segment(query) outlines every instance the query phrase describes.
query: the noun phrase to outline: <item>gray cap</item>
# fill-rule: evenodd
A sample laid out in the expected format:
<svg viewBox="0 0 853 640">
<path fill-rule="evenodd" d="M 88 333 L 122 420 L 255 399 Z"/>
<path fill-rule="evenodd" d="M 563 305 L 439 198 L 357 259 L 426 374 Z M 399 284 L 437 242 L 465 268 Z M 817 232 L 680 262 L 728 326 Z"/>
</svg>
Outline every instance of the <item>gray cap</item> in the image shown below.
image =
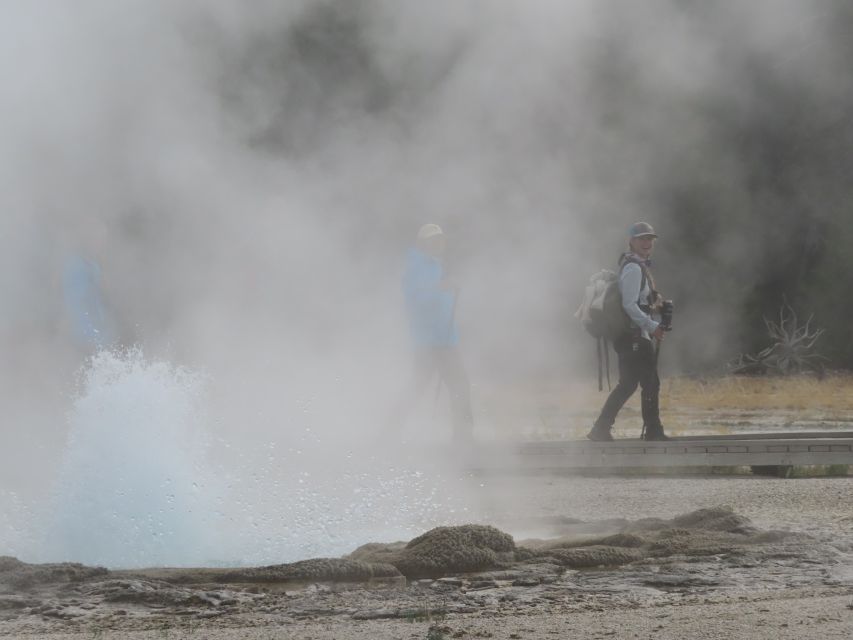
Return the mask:
<svg viewBox="0 0 853 640">
<path fill-rule="evenodd" d="M 629 228 L 629 237 L 633 239 L 638 237 L 647 236 L 658 237 L 651 225 L 645 222 L 637 222 Z"/>
</svg>

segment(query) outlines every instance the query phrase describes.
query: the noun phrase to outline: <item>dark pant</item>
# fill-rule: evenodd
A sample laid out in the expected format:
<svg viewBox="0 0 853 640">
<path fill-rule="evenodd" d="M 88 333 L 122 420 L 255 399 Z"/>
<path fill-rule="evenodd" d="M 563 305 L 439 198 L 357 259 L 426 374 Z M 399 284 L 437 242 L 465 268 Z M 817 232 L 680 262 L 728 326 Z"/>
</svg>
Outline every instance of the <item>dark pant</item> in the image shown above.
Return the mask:
<svg viewBox="0 0 853 640">
<path fill-rule="evenodd" d="M 413 372 L 407 389 L 396 406 L 387 430 L 399 429 L 411 409 L 436 375 L 446 388 L 450 397 L 450 402 L 454 439 L 463 441 L 471 439 L 473 428 L 473 419 L 470 400 L 470 384 L 459 351 L 456 347 L 436 347 L 419 349 L 415 352 Z"/>
<path fill-rule="evenodd" d="M 614 341 L 614 347 L 618 355 L 619 371 L 619 381 L 609 395 L 595 424 L 598 430 L 609 430 L 614 423 L 618 413 L 639 385 L 641 389 L 641 402 L 643 422 L 647 433 L 663 432 L 659 414 L 659 397 L 660 381 L 657 371 L 657 357 L 652 341 L 637 337 L 627 336 Z"/>
</svg>

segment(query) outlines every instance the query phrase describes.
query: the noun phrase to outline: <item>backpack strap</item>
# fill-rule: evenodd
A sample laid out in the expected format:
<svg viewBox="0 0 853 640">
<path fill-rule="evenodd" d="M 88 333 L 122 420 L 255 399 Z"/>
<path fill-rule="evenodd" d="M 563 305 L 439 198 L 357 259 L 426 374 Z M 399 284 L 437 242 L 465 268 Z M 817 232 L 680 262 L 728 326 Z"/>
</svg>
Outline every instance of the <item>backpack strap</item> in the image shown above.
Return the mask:
<svg viewBox="0 0 853 640">
<path fill-rule="evenodd" d="M 647 283 L 649 284 L 650 292 L 650 298 L 656 300 L 659 295 L 655 285 L 654 280 L 647 266 L 641 261 L 630 258 L 628 254 L 624 254 L 620 259 L 620 278 L 622 271 L 628 263 L 637 264 L 641 270 L 641 280 L 639 292 L 639 296 L 637 303 L 641 308 L 650 306 L 649 301 L 642 302 L 642 293 Z"/>
<path fill-rule="evenodd" d="M 609 347 L 608 340 L 603 337 L 599 337 L 596 342 L 597 346 L 598 376 L 598 387 L 599 391 L 603 391 L 603 381 L 605 374 L 608 386 L 608 391 L 612 390 L 610 378 L 609 351 Z M 604 363 L 604 371 L 603 373 L 602 359 Z"/>
<path fill-rule="evenodd" d="M 596 340 L 597 361 L 598 367 L 598 389 L 600 393 L 603 389 L 603 384 L 602 361 L 602 344 L 605 338 L 599 337 Z"/>
<path fill-rule="evenodd" d="M 642 306 L 641 303 L 641 299 L 642 293 L 646 286 L 648 279 L 648 274 L 646 266 L 642 264 L 636 263 L 640 265 L 642 277 L 641 275 L 641 281 L 639 293 L 638 304 Z"/>
</svg>

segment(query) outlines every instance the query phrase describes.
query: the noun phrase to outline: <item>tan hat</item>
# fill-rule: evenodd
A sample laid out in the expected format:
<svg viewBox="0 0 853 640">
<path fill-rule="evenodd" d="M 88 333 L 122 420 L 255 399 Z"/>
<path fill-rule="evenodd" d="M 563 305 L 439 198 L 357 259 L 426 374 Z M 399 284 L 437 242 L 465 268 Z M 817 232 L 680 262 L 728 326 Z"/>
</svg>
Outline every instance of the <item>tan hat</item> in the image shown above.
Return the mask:
<svg viewBox="0 0 853 640">
<path fill-rule="evenodd" d="M 431 237 L 438 235 L 443 235 L 443 231 L 439 225 L 431 223 L 423 225 L 419 230 L 417 236 L 417 240 L 424 240 Z"/>
</svg>

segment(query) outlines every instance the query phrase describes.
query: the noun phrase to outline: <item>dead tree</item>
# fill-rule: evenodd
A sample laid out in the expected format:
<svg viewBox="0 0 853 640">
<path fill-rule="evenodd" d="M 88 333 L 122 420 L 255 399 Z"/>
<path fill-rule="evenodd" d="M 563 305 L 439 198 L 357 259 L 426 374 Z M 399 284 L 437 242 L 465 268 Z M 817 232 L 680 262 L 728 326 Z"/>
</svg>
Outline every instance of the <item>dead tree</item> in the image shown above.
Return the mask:
<svg viewBox="0 0 853 640">
<path fill-rule="evenodd" d="M 755 355 L 742 354 L 729 365 L 731 372 L 737 374 L 753 374 L 786 375 L 811 371 L 823 375 L 825 358 L 815 351 L 815 345 L 825 329 L 811 329 L 812 315 L 802 326 L 793 308 L 785 301 L 780 309 L 779 322 L 763 319 L 772 344 Z"/>
</svg>

